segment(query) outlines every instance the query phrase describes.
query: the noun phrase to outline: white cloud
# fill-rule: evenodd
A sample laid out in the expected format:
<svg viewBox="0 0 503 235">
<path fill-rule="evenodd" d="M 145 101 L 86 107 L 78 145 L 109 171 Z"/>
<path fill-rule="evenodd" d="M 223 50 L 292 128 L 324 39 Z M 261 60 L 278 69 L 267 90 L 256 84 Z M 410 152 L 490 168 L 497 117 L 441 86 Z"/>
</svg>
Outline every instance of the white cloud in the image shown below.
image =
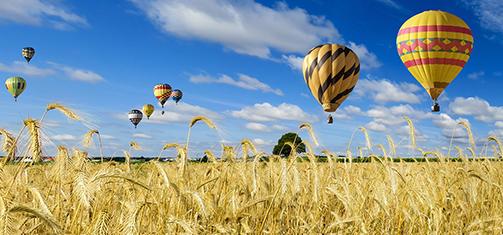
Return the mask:
<svg viewBox="0 0 503 235">
<path fill-rule="evenodd" d="M 133 137 L 137 138 L 146 139 L 152 139 L 152 136 L 142 133 L 137 133 L 133 134 Z"/>
<path fill-rule="evenodd" d="M 74 136 L 69 134 L 58 134 L 60 135 L 55 135 L 50 138 L 51 140 L 56 141 L 74 141 L 78 139 Z"/>
<path fill-rule="evenodd" d="M 503 33 L 503 14 L 501 14 L 503 11 L 503 1 L 499 0 L 464 0 L 465 4 L 469 6 L 473 10 L 475 14 L 478 18 L 482 27 L 494 32 Z"/>
<path fill-rule="evenodd" d="M 67 66 L 63 66 L 59 65 L 62 66 L 57 69 L 59 69 L 65 73 L 70 79 L 86 82 L 93 83 L 104 81 L 104 78 L 100 75 L 92 71 L 74 68 Z"/>
<path fill-rule="evenodd" d="M 403 9 L 404 8 L 395 2 L 396 1 L 390 0 L 375 0 L 382 3 L 388 6 L 396 9 L 399 10 Z"/>
<path fill-rule="evenodd" d="M 63 29 L 71 28 L 72 25 L 86 26 L 87 22 L 86 19 L 66 9 L 62 6 L 61 1 L 39 0 L 2 0 L 0 3 L 0 21 L 9 21 L 19 23 L 39 26 L 44 25 L 49 25 L 54 28 Z"/>
<path fill-rule="evenodd" d="M 186 38 L 193 38 L 218 43 L 238 53 L 256 56 L 264 58 L 270 57 L 272 49 L 287 53 L 304 53 L 314 45 L 326 40 L 336 41 L 341 38 L 337 30 L 330 21 L 323 17 L 310 15 L 302 8 L 290 8 L 284 3 L 279 1 L 274 8 L 263 5 L 252 0 L 244 1 L 220 0 L 187 0 L 183 1 L 171 0 L 131 0 L 134 4 L 142 10 L 147 16 L 151 20 L 165 32 Z"/>
<path fill-rule="evenodd" d="M 474 72 L 467 75 L 468 78 L 474 80 L 476 80 L 484 76 L 485 74 L 485 72 L 484 71 L 480 71 L 478 72 Z"/>
<path fill-rule="evenodd" d="M 257 79 L 247 75 L 239 74 L 237 79 L 232 78 L 227 75 L 223 75 L 218 78 L 214 78 L 209 76 L 203 75 L 196 75 L 190 77 L 190 81 L 197 84 L 204 83 L 216 83 L 225 84 L 245 89 L 250 90 L 259 90 L 263 92 L 269 93 L 273 93 L 280 96 L 284 95 L 280 89 L 273 89 L 268 85 L 262 82 Z"/>
<path fill-rule="evenodd" d="M 448 138 L 465 138 L 467 135 L 466 131 L 461 127 L 458 123 L 462 121 L 469 123 L 470 122 L 466 119 L 461 118 L 455 119 L 444 113 L 435 116 L 433 120 L 433 124 L 436 126 L 441 128 L 441 131 L 442 135 Z"/>
<path fill-rule="evenodd" d="M 180 123 L 187 123 L 194 117 L 199 115 L 203 115 L 213 120 L 222 118 L 221 116 L 215 112 L 205 108 L 199 106 L 193 105 L 186 103 L 180 103 L 176 104 L 172 102 L 168 102 L 164 105 L 165 114 L 163 115 L 161 114 L 162 110 L 159 106 L 149 119 L 145 119 L 141 122 L 152 123 L 173 123 L 171 122 Z M 127 118 L 127 114 L 120 114 L 121 119 Z"/>
<path fill-rule="evenodd" d="M 396 126 L 401 124 L 405 122 L 404 116 L 407 116 L 413 120 L 417 120 L 429 118 L 433 117 L 433 114 L 414 109 L 413 107 L 407 104 L 408 105 L 399 105 L 390 107 L 378 106 L 372 108 L 366 112 L 367 116 L 373 118 L 373 122 L 382 124 L 386 126 Z"/>
<path fill-rule="evenodd" d="M 357 44 L 353 42 L 349 42 L 349 48 L 351 48 L 358 56 L 360 61 L 361 67 L 361 69 L 367 70 L 370 69 L 378 68 L 382 66 L 382 64 L 378 59 L 376 55 L 368 50 L 366 46 L 362 44 Z"/>
<path fill-rule="evenodd" d="M 366 128 L 370 130 L 379 132 L 383 132 L 387 130 L 386 126 L 382 124 L 375 121 L 372 121 L 365 125 Z"/>
<path fill-rule="evenodd" d="M 245 125 L 245 127 L 248 129 L 259 132 L 270 132 L 274 130 L 283 130 L 288 129 L 284 126 L 275 124 L 275 125 L 270 126 L 260 123 L 254 122 L 250 122 Z"/>
<path fill-rule="evenodd" d="M 369 78 L 360 80 L 356 86 L 355 93 L 359 96 L 370 96 L 375 101 L 379 103 L 394 102 L 413 103 L 411 104 L 420 103 L 420 97 L 414 93 L 419 91 L 420 87 L 414 84 L 410 83 L 396 83 L 383 79 L 378 80 L 367 77 Z"/>
<path fill-rule="evenodd" d="M 231 115 L 237 118 L 241 118 L 246 120 L 258 122 L 264 122 L 278 120 L 305 121 L 314 121 L 318 120 L 318 118 L 305 112 L 299 107 L 296 105 L 285 103 L 283 103 L 277 106 L 274 106 L 269 103 L 262 103 L 260 104 L 256 104 L 252 106 L 247 106 L 239 110 L 231 112 Z"/>
<path fill-rule="evenodd" d="M 100 138 L 103 139 L 109 140 L 116 139 L 116 137 L 114 136 L 104 134 L 100 134 Z"/>
<path fill-rule="evenodd" d="M 282 55 L 283 62 L 289 65 L 291 69 L 295 70 L 302 71 L 303 58 L 298 56 L 292 55 Z"/>
<path fill-rule="evenodd" d="M 345 107 L 336 111 L 338 112 L 333 113 L 332 116 L 337 119 L 351 119 L 355 117 L 355 116 L 364 115 L 364 113 L 359 107 L 351 105 L 347 105 L 349 106 L 343 106 Z"/>
<path fill-rule="evenodd" d="M 11 65 L 7 65 L 2 63 L 0 63 L 0 71 L 30 76 L 38 76 L 42 77 L 55 74 L 56 71 L 52 70 L 54 69 L 45 68 L 41 68 L 25 62 L 19 61 L 14 61 Z"/>
<path fill-rule="evenodd" d="M 503 121 L 503 106 L 492 106 L 486 101 L 480 98 L 476 97 L 471 97 L 465 98 L 461 97 L 457 97 L 454 101 L 450 103 L 449 107 L 454 114 L 461 115 L 467 115 L 475 117 L 479 121 L 488 122 L 499 121 L 497 120 Z"/>
<path fill-rule="evenodd" d="M 265 125 L 261 123 L 251 122 L 245 125 L 246 128 L 254 131 L 265 132 L 271 131 L 270 130 L 270 128 L 269 128 Z"/>
<path fill-rule="evenodd" d="M 274 145 L 274 142 L 265 140 L 260 138 L 255 138 L 251 141 L 257 145 L 265 146 L 270 145 Z"/>
</svg>

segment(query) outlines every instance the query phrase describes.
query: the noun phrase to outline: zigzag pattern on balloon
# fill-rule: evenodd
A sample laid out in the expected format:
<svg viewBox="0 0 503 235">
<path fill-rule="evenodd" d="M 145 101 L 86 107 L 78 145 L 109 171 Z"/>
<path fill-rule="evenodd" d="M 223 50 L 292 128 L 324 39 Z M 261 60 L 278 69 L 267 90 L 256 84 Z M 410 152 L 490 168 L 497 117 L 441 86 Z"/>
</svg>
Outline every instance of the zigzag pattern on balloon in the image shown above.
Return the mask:
<svg viewBox="0 0 503 235">
<path fill-rule="evenodd" d="M 463 54 L 470 55 L 473 48 L 473 43 L 465 40 L 454 39 L 444 38 L 428 38 L 426 39 L 413 39 L 400 42 L 397 46 L 398 52 L 400 56 L 408 54 L 415 52 L 431 51 L 436 52 L 444 52 L 459 53 Z"/>
<path fill-rule="evenodd" d="M 320 104 L 322 104 L 324 110 L 328 112 L 334 112 L 340 105 L 348 96 L 353 89 L 358 79 L 360 68 L 359 60 L 355 53 L 347 47 L 335 44 L 326 44 L 315 47 L 305 56 L 303 64 L 303 72 L 305 81 L 312 94 Z"/>
</svg>

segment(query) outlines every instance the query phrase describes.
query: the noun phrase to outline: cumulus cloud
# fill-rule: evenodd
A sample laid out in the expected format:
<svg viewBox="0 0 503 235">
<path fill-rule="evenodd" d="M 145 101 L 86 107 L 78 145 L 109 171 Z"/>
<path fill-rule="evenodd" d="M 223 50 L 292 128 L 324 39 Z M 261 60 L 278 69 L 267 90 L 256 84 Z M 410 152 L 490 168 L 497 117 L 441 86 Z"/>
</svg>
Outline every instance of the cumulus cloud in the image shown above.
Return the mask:
<svg viewBox="0 0 503 235">
<path fill-rule="evenodd" d="M 144 12 L 147 17 L 164 32 L 187 38 L 191 38 L 208 41 L 220 44 L 238 53 L 266 58 L 270 57 L 272 49 L 287 53 L 303 53 L 316 44 L 327 39 L 335 41 L 340 40 L 340 35 L 331 22 L 323 17 L 311 15 L 301 8 L 291 8 L 283 2 L 277 3 L 275 7 L 269 7 L 254 1 L 210 0 L 203 1 L 195 0 L 178 1 L 174 0 L 131 0 L 135 5 Z"/>
<path fill-rule="evenodd" d="M 414 84 L 410 83 L 397 83 L 393 82 L 383 79 L 377 79 L 367 78 L 359 81 L 356 87 L 355 92 L 358 96 L 364 96 L 371 97 L 375 101 L 379 103 L 394 102 L 400 102 L 414 104 L 420 102 L 420 97 L 414 93 L 420 91 L 420 87 Z"/>
<path fill-rule="evenodd" d="M 455 119 L 448 115 L 449 114 L 442 113 L 440 114 L 435 116 L 433 120 L 433 124 L 438 127 L 442 129 L 441 130 L 442 135 L 448 138 L 466 138 L 467 135 L 465 130 L 458 123 L 463 121 L 469 123 L 470 123 L 469 120 L 463 118 L 459 118 Z"/>
<path fill-rule="evenodd" d="M 364 126 L 369 130 L 380 132 L 383 132 L 387 130 L 386 126 L 381 123 L 374 121 L 372 121 L 368 123 Z"/>
<path fill-rule="evenodd" d="M 263 92 L 269 93 L 273 93 L 280 96 L 284 95 L 280 89 L 272 89 L 269 85 L 262 82 L 257 79 L 247 75 L 239 74 L 237 79 L 234 79 L 227 75 L 223 75 L 218 78 L 214 78 L 210 76 L 203 75 L 199 75 L 191 76 L 190 79 L 191 82 L 196 84 L 207 83 L 214 83 L 225 84 L 237 87 L 248 90 L 259 90 Z"/>
<path fill-rule="evenodd" d="M 351 105 L 347 105 L 349 106 L 345 106 L 341 109 L 338 109 L 337 112 L 333 113 L 332 116 L 337 119 L 351 119 L 355 117 L 356 116 L 364 115 L 364 113 L 359 107 Z"/>
<path fill-rule="evenodd" d="M 418 120 L 422 119 L 431 118 L 433 114 L 414 109 L 413 107 L 407 104 L 408 105 L 400 105 L 389 107 L 381 106 L 377 106 L 370 109 L 366 112 L 367 116 L 373 119 L 373 123 L 380 124 L 387 126 L 397 126 L 405 122 L 404 116 L 408 116 L 410 118 L 414 120 Z"/>
<path fill-rule="evenodd" d="M 366 46 L 362 44 L 357 44 L 353 42 L 349 42 L 349 48 L 350 48 L 358 55 L 362 69 L 367 70 L 381 67 L 383 65 L 382 64 L 378 59 L 376 55 L 368 50 Z"/>
<path fill-rule="evenodd" d="M 240 110 L 232 111 L 231 114 L 234 117 L 256 122 L 265 122 L 279 120 L 304 121 L 313 121 L 318 120 L 318 118 L 303 111 L 299 106 L 287 103 L 283 103 L 277 106 L 272 105 L 269 103 L 259 103 L 252 106 L 246 106 Z"/>
<path fill-rule="evenodd" d="M 60 29 L 68 29 L 75 25 L 78 26 L 85 26 L 88 24 L 86 19 L 66 9 L 61 3 L 63 1 L 37 0 L 2 0 L 0 3 L 0 21 L 8 21 L 18 23 L 38 26 L 49 25 L 52 27 Z"/>
<path fill-rule="evenodd" d="M 292 55 L 282 55 L 282 59 L 284 62 L 285 63 L 289 65 L 291 69 L 300 71 L 302 70 L 303 58 L 298 56 Z"/>
<path fill-rule="evenodd" d="M 491 106 L 487 101 L 477 97 L 470 97 L 466 98 L 462 97 L 457 97 L 454 101 L 449 104 L 449 108 L 451 109 L 453 113 L 459 115 L 472 116 L 476 118 L 477 120 L 485 122 L 503 121 L 503 106 Z"/>
</svg>

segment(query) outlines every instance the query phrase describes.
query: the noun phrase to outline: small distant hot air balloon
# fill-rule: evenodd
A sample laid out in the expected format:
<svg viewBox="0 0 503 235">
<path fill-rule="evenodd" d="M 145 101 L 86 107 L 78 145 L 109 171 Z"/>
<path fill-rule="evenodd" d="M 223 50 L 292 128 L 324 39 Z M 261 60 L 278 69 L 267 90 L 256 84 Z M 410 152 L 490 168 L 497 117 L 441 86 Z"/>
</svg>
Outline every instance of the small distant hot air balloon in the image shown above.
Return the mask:
<svg viewBox="0 0 503 235">
<path fill-rule="evenodd" d="M 35 49 L 31 47 L 26 47 L 22 49 L 22 55 L 26 60 L 29 63 L 31 59 L 32 59 L 35 53 Z"/>
<path fill-rule="evenodd" d="M 15 101 L 17 101 L 17 97 L 25 90 L 26 86 L 26 82 L 22 77 L 16 76 L 15 77 L 11 77 L 6 80 L 5 84 L 6 88 L 10 94 L 14 97 Z"/>
<path fill-rule="evenodd" d="M 153 91 L 155 96 L 158 100 L 162 107 L 163 108 L 166 101 L 170 98 L 172 91 L 172 89 L 170 85 L 168 84 L 157 84 L 156 86 L 155 84 Z M 164 111 L 162 111 L 162 114 L 164 114 Z"/>
<path fill-rule="evenodd" d="M 182 91 L 178 89 L 174 89 L 176 90 L 173 90 L 172 95 L 171 94 L 173 101 L 174 99 L 175 103 L 177 103 L 182 99 L 183 95 Z"/>
<path fill-rule="evenodd" d="M 446 12 L 440 11 L 425 11 L 410 18 L 401 26 L 396 40 L 398 53 L 402 61 L 409 71 L 430 95 L 433 102 L 432 111 L 436 112 L 440 111 L 440 107 L 437 102 L 437 99 L 444 90 L 454 79 L 462 69 L 469 58 L 473 48 L 473 38 L 472 33 L 468 25 L 461 19 L 456 16 Z"/>
<path fill-rule="evenodd" d="M 305 57 L 303 63 L 303 73 L 305 81 L 313 96 L 321 105 L 325 112 L 335 112 L 342 102 L 347 98 L 354 88 L 358 80 L 360 68 L 360 64 L 358 56 L 350 49 L 342 45 L 334 44 L 322 44 L 311 49 Z M 333 118 L 329 115 L 327 122 L 332 124 Z"/>
<path fill-rule="evenodd" d="M 149 118 L 153 113 L 155 109 L 153 105 L 151 104 L 145 104 L 142 109 L 144 114 L 148 117 L 146 118 L 149 119 Z"/>
<path fill-rule="evenodd" d="M 142 120 L 143 116 L 142 112 L 139 110 L 133 109 L 128 113 L 128 117 L 131 122 L 135 127 L 135 129 L 140 122 Z"/>
</svg>

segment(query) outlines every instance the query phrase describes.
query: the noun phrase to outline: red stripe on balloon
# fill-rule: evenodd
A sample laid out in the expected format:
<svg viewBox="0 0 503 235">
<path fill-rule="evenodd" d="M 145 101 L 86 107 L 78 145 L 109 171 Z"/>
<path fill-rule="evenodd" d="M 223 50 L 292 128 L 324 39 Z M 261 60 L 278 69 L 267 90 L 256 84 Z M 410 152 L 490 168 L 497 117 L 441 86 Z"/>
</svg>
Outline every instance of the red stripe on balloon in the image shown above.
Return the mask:
<svg viewBox="0 0 503 235">
<path fill-rule="evenodd" d="M 448 32 L 461 33 L 472 35 L 472 31 L 468 28 L 456 26 L 438 25 L 426 25 L 424 26 L 417 26 L 405 28 L 400 30 L 398 34 L 399 35 L 401 35 L 411 33 L 421 32 L 438 31 Z"/>
<path fill-rule="evenodd" d="M 462 67 L 465 65 L 466 61 L 456 59 L 442 58 L 423 58 L 425 59 L 420 59 L 405 61 L 404 63 L 407 68 L 415 66 L 423 65 L 428 64 L 433 64 L 452 65 Z"/>
</svg>

